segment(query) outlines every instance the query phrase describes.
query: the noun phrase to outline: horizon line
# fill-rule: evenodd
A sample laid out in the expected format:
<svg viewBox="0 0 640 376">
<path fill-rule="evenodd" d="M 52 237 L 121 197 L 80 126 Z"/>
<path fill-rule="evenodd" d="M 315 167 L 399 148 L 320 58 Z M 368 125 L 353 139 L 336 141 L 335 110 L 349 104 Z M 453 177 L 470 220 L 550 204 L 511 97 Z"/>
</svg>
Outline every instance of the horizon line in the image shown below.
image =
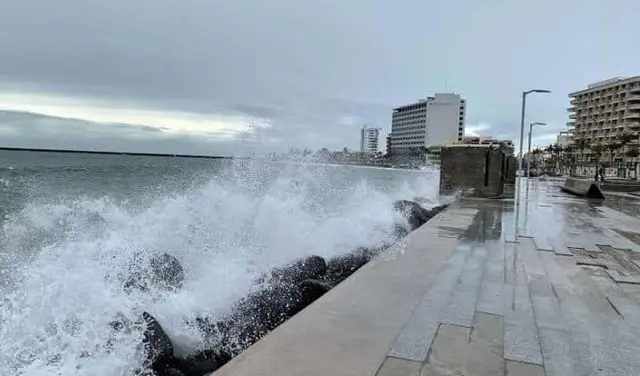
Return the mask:
<svg viewBox="0 0 640 376">
<path fill-rule="evenodd" d="M 218 156 L 196 155 L 183 154 L 161 153 L 128 152 L 106 151 L 84 150 L 62 149 L 29 148 L 17 147 L 0 147 L 0 151 L 19 151 L 42 152 L 77 154 L 88 154 L 111 155 L 141 156 L 160 157 L 192 158 L 207 159 L 233 159 L 236 157 L 230 156 Z"/>
</svg>

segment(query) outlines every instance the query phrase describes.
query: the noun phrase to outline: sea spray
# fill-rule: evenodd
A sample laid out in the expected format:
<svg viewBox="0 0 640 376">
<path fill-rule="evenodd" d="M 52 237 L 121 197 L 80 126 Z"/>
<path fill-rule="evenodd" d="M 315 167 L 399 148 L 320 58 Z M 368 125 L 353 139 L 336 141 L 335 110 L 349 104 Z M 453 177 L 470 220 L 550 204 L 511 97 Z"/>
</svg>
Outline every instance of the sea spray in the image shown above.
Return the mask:
<svg viewBox="0 0 640 376">
<path fill-rule="evenodd" d="M 40 193 L 18 211 L 9 214 L 3 224 L 0 252 L 3 256 L 0 309 L 0 375 L 126 375 L 143 365 L 144 355 L 140 348 L 142 328 L 135 325 L 129 331 L 114 331 L 111 324 L 117 316 L 138 323 L 143 311 L 151 312 L 176 344 L 176 351 L 187 354 L 202 346 L 202 333 L 190 324 L 198 317 L 214 317 L 228 312 L 232 305 L 255 288 L 253 282 L 266 271 L 299 257 L 315 254 L 326 257 L 349 252 L 359 247 L 374 247 L 392 238 L 394 224 L 405 220 L 393 207 L 394 200 L 425 197 L 436 204 L 437 180 L 433 171 L 400 172 L 369 169 L 371 178 L 358 167 L 303 165 L 241 161 L 208 178 L 208 182 L 152 200 L 115 200 L 106 192 L 102 197 L 69 197 L 50 199 Z M 184 285 L 176 292 L 153 287 L 144 291 L 123 289 L 124 276 L 134 263 L 148 264 L 153 256 L 164 253 L 176 256 L 184 269 Z"/>
</svg>

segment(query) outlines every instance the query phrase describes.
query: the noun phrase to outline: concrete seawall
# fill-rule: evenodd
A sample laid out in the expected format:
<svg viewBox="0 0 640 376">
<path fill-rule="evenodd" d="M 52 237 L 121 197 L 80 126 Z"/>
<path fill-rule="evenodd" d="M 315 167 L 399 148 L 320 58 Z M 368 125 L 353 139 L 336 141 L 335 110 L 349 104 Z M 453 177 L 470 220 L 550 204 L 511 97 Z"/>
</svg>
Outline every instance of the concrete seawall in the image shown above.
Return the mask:
<svg viewBox="0 0 640 376">
<path fill-rule="evenodd" d="M 471 376 L 509 375 L 544 376 L 575 376 L 589 374 L 640 375 L 640 231 L 640 205 L 628 202 L 619 210 L 603 201 L 596 203 L 559 193 L 552 182 L 523 181 L 521 196 L 525 202 L 518 205 L 506 200 L 461 200 L 397 243 L 314 303 L 267 335 L 212 375 L 217 376 L 269 375 L 350 376 L 440 376 L 456 374 Z M 514 210 L 520 210 L 517 224 Z"/>
<path fill-rule="evenodd" d="M 254 345 L 220 369 L 213 375 L 276 375 L 280 376 L 297 375 L 319 376 L 334 375 L 373 375 L 379 369 L 394 341 L 427 290 L 436 280 L 437 273 L 448 260 L 459 242 L 460 234 L 468 228 L 478 210 L 450 207 L 391 247 L 317 301 L 270 333 Z"/>
</svg>

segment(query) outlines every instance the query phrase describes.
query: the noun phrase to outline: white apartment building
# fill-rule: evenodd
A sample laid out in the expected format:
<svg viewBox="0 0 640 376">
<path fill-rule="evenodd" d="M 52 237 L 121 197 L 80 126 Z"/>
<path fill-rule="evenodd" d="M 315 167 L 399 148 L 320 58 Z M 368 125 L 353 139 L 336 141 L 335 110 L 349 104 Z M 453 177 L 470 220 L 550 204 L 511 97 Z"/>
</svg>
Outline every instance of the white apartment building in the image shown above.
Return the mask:
<svg viewBox="0 0 640 376">
<path fill-rule="evenodd" d="M 378 153 L 378 144 L 380 128 L 369 128 L 365 126 L 361 129 L 360 148 L 360 152 L 365 153 Z"/>
<path fill-rule="evenodd" d="M 613 161 L 614 164 L 607 173 L 615 173 L 619 176 L 628 176 L 630 166 L 623 165 L 623 161 L 634 163 L 639 159 L 632 160 L 624 155 L 625 150 L 634 145 L 640 144 L 640 75 L 628 78 L 618 77 L 594 83 L 581 90 L 569 94 L 571 107 L 568 108 L 570 121 L 566 124 L 572 128 L 573 144 L 578 145 L 585 145 L 584 150 L 574 152 L 576 160 L 584 155 L 584 161 L 581 161 L 581 165 L 593 164 L 594 156 L 589 147 L 600 144 L 606 148 L 600 160 Z M 618 143 L 621 136 L 627 134 L 632 136 L 631 142 L 624 147 L 619 147 L 611 154 L 606 146 Z M 590 166 L 582 169 L 591 173 L 595 171 L 595 167 Z"/>
<path fill-rule="evenodd" d="M 623 133 L 630 133 L 636 135 L 640 132 L 640 75 L 629 78 L 615 78 L 588 85 L 587 89 L 574 92 L 569 94 L 571 107 L 568 108 L 570 121 L 566 124 L 573 128 L 572 132 L 575 144 L 584 139 L 589 146 L 598 143 L 605 144 L 614 141 Z"/>
<path fill-rule="evenodd" d="M 392 121 L 390 145 L 392 151 L 401 153 L 418 149 L 422 147 L 426 148 L 461 140 L 464 135 L 466 116 L 466 102 L 459 94 L 449 93 L 437 93 L 433 96 L 422 99 L 417 102 L 402 106 L 394 109 L 392 115 Z"/>
</svg>

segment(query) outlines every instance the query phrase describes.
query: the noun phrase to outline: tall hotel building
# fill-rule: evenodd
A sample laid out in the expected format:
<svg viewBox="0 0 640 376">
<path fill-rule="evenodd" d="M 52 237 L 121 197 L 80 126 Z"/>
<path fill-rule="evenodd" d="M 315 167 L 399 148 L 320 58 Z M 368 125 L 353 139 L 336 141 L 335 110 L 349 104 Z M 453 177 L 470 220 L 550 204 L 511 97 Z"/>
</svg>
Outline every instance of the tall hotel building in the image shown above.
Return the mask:
<svg viewBox="0 0 640 376">
<path fill-rule="evenodd" d="M 450 142 L 462 140 L 465 130 L 466 108 L 466 102 L 459 94 L 447 93 L 438 93 L 433 96 L 422 99 L 415 103 L 408 104 L 394 109 L 392 115 L 392 124 L 390 138 L 390 145 L 392 153 L 400 153 L 414 151 L 422 147 L 439 146 Z"/>
</svg>

